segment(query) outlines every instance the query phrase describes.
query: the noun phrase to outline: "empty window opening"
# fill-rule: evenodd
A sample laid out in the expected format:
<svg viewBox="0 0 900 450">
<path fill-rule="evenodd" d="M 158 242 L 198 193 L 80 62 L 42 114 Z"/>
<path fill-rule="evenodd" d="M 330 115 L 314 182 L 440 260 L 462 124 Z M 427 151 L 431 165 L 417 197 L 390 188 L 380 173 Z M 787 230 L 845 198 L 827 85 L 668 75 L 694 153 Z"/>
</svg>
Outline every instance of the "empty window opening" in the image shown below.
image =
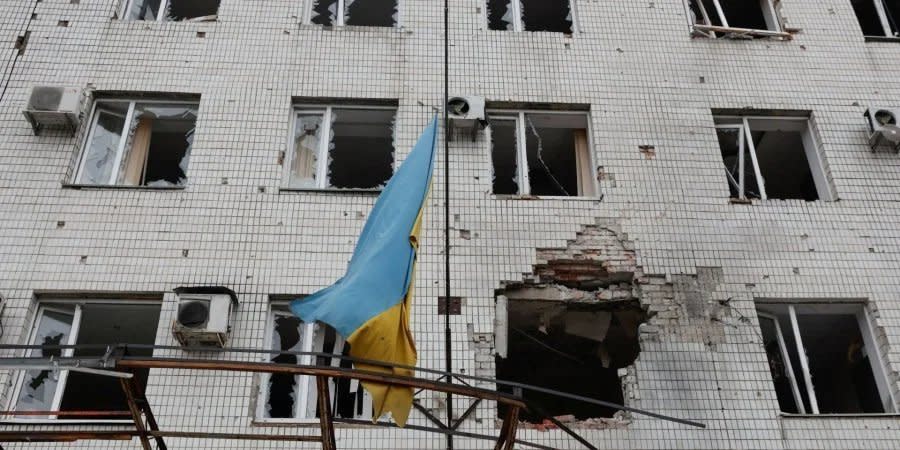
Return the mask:
<svg viewBox="0 0 900 450">
<path fill-rule="evenodd" d="M 574 29 L 572 7 L 569 0 L 558 0 L 554 1 L 540 0 L 487 0 L 486 6 L 488 27 L 492 30 L 527 31 L 538 31 L 557 32 L 571 34 Z"/>
<path fill-rule="evenodd" d="M 864 35 L 876 37 L 900 37 L 900 27 L 897 26 L 900 21 L 900 0 L 850 0 Z"/>
<path fill-rule="evenodd" d="M 125 3 L 123 16 L 128 20 L 171 21 L 182 21 L 186 20 L 199 21 L 216 21 L 220 0 L 130 0 Z"/>
<path fill-rule="evenodd" d="M 716 118 L 716 130 L 731 197 L 738 200 L 759 199 L 799 199 L 809 201 L 831 199 L 830 190 L 818 151 L 818 147 L 809 129 L 807 118 Z"/>
<path fill-rule="evenodd" d="M 265 421 L 295 421 L 299 419 L 316 419 L 319 414 L 314 377 L 285 374 L 263 374 L 261 378 L 258 417 Z M 311 324 L 305 323 L 291 313 L 286 305 L 277 304 L 272 307 L 269 323 L 269 348 L 275 351 L 296 352 L 314 352 L 349 355 L 349 345 L 330 327 L 320 323 Z M 372 418 L 372 399 L 357 380 L 330 379 L 329 384 L 330 403 L 335 416 L 343 418 Z M 351 368 L 351 363 L 342 359 L 278 353 L 267 361 L 281 364 L 328 365 L 344 368 Z"/>
<path fill-rule="evenodd" d="M 848 413 L 875 413 L 894 412 L 895 406 L 865 311 L 858 305 L 804 305 L 766 304 L 757 306 L 764 344 L 779 405 L 782 411 L 789 413 L 813 414 Z"/>
<path fill-rule="evenodd" d="M 639 355 L 638 327 L 647 317 L 636 300 L 620 302 L 594 303 L 523 300 L 514 299 L 521 293 L 507 290 L 503 295 L 508 297 L 507 358 L 498 356 L 496 360 L 497 378 L 534 385 L 621 404 L 625 401 L 618 369 L 631 365 Z M 527 402 L 534 402 L 552 416 L 573 415 L 579 420 L 603 417 L 613 417 L 617 409 L 594 405 L 555 396 L 525 390 L 521 393 Z M 539 423 L 545 418 L 530 411 L 522 413 L 521 419 L 531 423 Z M 501 404 L 498 413 L 501 418 L 505 411 Z M 534 297 L 534 292 L 523 293 L 525 297 Z M 512 388 L 500 388 L 512 393 Z"/>
<path fill-rule="evenodd" d="M 349 25 L 354 26 L 395 27 L 398 21 L 398 0 L 313 0 L 311 5 L 309 22 L 316 25 L 333 26 Z"/>
<path fill-rule="evenodd" d="M 313 189 L 381 189 L 392 176 L 394 159 L 393 130 L 395 110 L 391 108 L 328 107 L 296 108 L 292 148 L 286 162 L 286 183 L 288 188 Z"/>
<path fill-rule="evenodd" d="M 593 165 L 588 143 L 587 118 L 585 114 L 540 113 L 523 112 L 512 114 L 505 112 L 498 112 L 490 116 L 490 139 L 494 194 L 508 194 L 550 196 L 595 196 L 595 182 L 591 174 Z"/>
<path fill-rule="evenodd" d="M 709 37 L 716 37 L 718 33 L 726 37 L 763 37 L 775 35 L 782 32 L 778 10 L 776 9 L 777 0 L 757 0 L 753 1 L 739 0 L 688 0 L 689 12 L 694 29 Z"/>
<path fill-rule="evenodd" d="M 80 184 L 162 187 L 181 186 L 187 183 L 187 171 L 197 118 L 197 104 L 156 102 L 98 101 L 95 107 L 91 128 L 87 137 L 76 182 Z"/>
<path fill-rule="evenodd" d="M 160 312 L 160 304 L 121 304 L 88 302 L 83 304 L 57 303 L 44 303 L 40 306 L 31 336 L 30 345 L 90 345 L 135 344 L 154 345 Z M 16 411 L 128 411 L 128 405 L 117 378 L 67 371 L 30 370 L 23 373 L 15 406 Z M 29 356 L 38 357 L 62 356 L 67 357 L 103 357 L 104 351 L 103 347 L 91 349 L 32 350 Z M 149 370 L 141 369 L 136 372 L 138 385 L 142 390 L 146 387 Z M 152 356 L 152 350 L 128 348 L 128 356 Z M 84 419 L 104 419 L 104 416 L 93 417 L 87 415 Z"/>
</svg>

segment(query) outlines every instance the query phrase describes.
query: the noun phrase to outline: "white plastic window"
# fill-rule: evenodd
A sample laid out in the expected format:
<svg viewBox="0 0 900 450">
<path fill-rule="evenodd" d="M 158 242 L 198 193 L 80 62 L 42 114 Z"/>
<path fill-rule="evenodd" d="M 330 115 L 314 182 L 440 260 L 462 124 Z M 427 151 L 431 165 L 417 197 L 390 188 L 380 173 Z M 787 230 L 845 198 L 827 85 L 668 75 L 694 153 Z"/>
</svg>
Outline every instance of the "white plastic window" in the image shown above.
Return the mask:
<svg viewBox="0 0 900 450">
<path fill-rule="evenodd" d="M 716 117 L 716 131 L 725 168 L 727 182 L 733 199 L 741 200 L 760 199 L 798 199 L 810 201 L 821 200 L 832 201 L 833 197 L 816 140 L 810 129 L 807 117 Z"/>
<path fill-rule="evenodd" d="M 783 412 L 805 414 L 846 414 L 891 413 L 896 411 L 896 402 L 887 377 L 883 358 L 880 354 L 867 310 L 862 305 L 846 304 L 779 304 L 757 304 L 763 340 L 780 408 Z"/>
<path fill-rule="evenodd" d="M 688 11 L 692 25 L 695 31 L 709 37 L 723 36 L 728 37 L 739 37 L 743 36 L 758 37 L 775 35 L 783 33 L 778 7 L 779 0 L 687 0 Z"/>
<path fill-rule="evenodd" d="M 394 159 L 393 127 L 396 109 L 387 107 L 312 106 L 296 108 L 294 112 L 293 130 L 285 160 L 284 186 L 290 189 L 338 189 L 377 190 L 382 188 L 392 176 Z"/>
<path fill-rule="evenodd" d="M 571 34 L 575 27 L 572 1 L 564 0 L 551 1 L 543 0 L 486 0 L 485 6 L 488 29 L 502 31 L 538 31 L 557 32 Z"/>
<path fill-rule="evenodd" d="M 215 21 L 217 16 L 220 0 L 126 0 L 123 4 L 120 16 L 127 20 L 160 21 Z"/>
<path fill-rule="evenodd" d="M 590 149 L 586 113 L 571 113 L 524 111 L 518 112 L 496 111 L 489 114 L 488 143 L 492 165 L 492 193 L 504 195 L 564 196 L 597 196 L 597 190 L 594 166 Z"/>
<path fill-rule="evenodd" d="M 289 352 L 312 352 L 339 355 L 346 355 L 348 350 L 344 341 L 332 328 L 318 323 L 314 324 L 304 323 L 287 309 L 287 305 L 274 304 L 270 312 L 266 337 L 266 348 L 284 353 L 271 353 L 264 361 L 282 364 L 317 365 L 331 365 L 337 367 L 351 367 L 350 362 L 335 358 L 298 355 Z M 293 422 L 306 419 L 316 419 L 318 414 L 315 381 L 315 377 L 284 374 L 261 374 L 257 410 L 257 419 L 266 422 Z M 329 402 L 335 417 L 350 418 L 371 418 L 372 412 L 371 398 L 358 381 L 331 378 L 329 382 Z"/>
<path fill-rule="evenodd" d="M 198 107 L 197 103 L 108 100 L 96 101 L 89 129 L 85 140 L 76 178 L 76 184 L 95 185 L 114 185 L 160 187 L 184 186 L 187 181 L 187 169 L 193 144 Z"/>
<path fill-rule="evenodd" d="M 307 23 L 326 26 L 346 26 L 398 27 L 399 22 L 399 0 L 308 0 Z"/>
</svg>

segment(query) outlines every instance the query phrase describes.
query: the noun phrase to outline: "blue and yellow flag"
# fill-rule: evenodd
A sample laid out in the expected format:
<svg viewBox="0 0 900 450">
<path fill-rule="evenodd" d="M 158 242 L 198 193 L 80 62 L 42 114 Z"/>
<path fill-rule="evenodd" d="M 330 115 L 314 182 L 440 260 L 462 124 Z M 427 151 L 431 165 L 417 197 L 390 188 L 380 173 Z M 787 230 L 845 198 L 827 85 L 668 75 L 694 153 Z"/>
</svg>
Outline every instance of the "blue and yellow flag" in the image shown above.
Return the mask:
<svg viewBox="0 0 900 450">
<path fill-rule="evenodd" d="M 350 356 L 412 366 L 416 365 L 417 353 L 409 325 L 415 264 L 422 213 L 430 187 L 435 155 L 437 116 L 423 133 L 416 145 L 383 190 L 368 218 L 344 276 L 332 285 L 309 296 L 291 302 L 291 310 L 305 322 L 320 321 L 335 328 L 350 345 Z M 412 404 L 413 392 L 410 388 L 363 382 L 364 387 L 373 397 L 374 420 L 389 412 L 398 425 L 405 426 Z M 355 364 L 358 369 L 408 376 L 412 376 L 412 370 L 360 364 Z"/>
</svg>

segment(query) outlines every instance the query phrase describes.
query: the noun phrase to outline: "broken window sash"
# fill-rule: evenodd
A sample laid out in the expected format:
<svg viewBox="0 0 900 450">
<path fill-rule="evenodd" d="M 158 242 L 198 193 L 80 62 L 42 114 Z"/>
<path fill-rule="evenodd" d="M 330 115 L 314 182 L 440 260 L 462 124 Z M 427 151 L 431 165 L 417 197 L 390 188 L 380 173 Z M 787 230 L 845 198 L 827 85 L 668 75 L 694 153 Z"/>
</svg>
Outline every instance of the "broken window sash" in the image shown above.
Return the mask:
<svg viewBox="0 0 900 450">
<path fill-rule="evenodd" d="M 286 163 L 285 187 L 299 189 L 353 189 L 380 190 L 392 176 L 394 159 L 393 129 L 396 109 L 388 107 L 319 106 L 310 108 L 298 107 L 295 114 L 293 139 Z"/>
<path fill-rule="evenodd" d="M 820 200 L 832 201 L 830 185 L 827 179 L 823 162 L 818 150 L 818 145 L 812 134 L 806 117 L 717 117 L 716 129 L 731 197 L 738 200 L 761 199 L 799 199 L 809 201 Z"/>
<path fill-rule="evenodd" d="M 868 314 L 863 306 L 848 304 L 766 304 L 757 306 L 765 346 L 781 411 L 792 413 L 872 413 L 895 412 L 896 400 L 886 377 L 884 361 L 878 350 Z"/>
<path fill-rule="evenodd" d="M 900 1 L 896 0 L 850 0 L 857 18 L 864 35 L 871 37 L 886 37 L 895 38 L 900 37 L 900 26 L 897 25 L 900 20 Z"/>
<path fill-rule="evenodd" d="M 295 422 L 299 420 L 315 420 L 318 416 L 318 407 L 315 377 L 304 376 L 261 374 L 257 418 L 266 422 Z M 332 327 L 317 323 L 305 323 L 291 313 L 286 304 L 273 304 L 269 320 L 266 347 L 276 351 L 311 352 L 346 355 L 350 349 Z M 330 380 L 330 403 L 336 417 L 367 419 L 372 417 L 371 398 L 358 383 L 342 383 L 338 380 Z M 331 365 L 337 367 L 351 367 L 350 363 L 338 358 L 315 357 L 311 355 L 294 355 L 279 353 L 268 357 L 265 361 L 287 364 L 317 365 Z"/>
<path fill-rule="evenodd" d="M 776 6 L 777 0 L 758 0 L 754 1 L 734 0 L 687 0 L 687 9 L 693 30 L 701 35 L 714 38 L 719 34 L 725 37 L 783 37 L 787 35 L 783 29 L 779 12 Z"/>
<path fill-rule="evenodd" d="M 309 12 L 309 23 L 326 26 L 342 26 L 346 25 L 355 26 L 390 27 L 398 26 L 399 5 L 397 0 L 312 0 Z"/>
<path fill-rule="evenodd" d="M 571 34 L 574 29 L 573 6 L 569 0 L 548 1 L 544 0 L 486 0 L 486 15 L 488 28 L 492 30 L 509 31 L 538 31 L 557 32 Z"/>
<path fill-rule="evenodd" d="M 96 102 L 91 129 L 88 134 L 76 182 L 82 184 L 161 187 L 182 186 L 187 182 L 186 170 L 189 162 L 197 116 L 197 105 L 191 103 L 169 102 L 143 102 L 108 100 Z"/>
<path fill-rule="evenodd" d="M 122 302 L 114 303 L 87 301 L 79 304 L 65 303 L 41 303 L 33 327 L 30 343 L 34 345 L 78 345 L 127 343 L 151 345 L 155 343 L 160 307 L 159 303 L 137 302 Z M 116 379 L 96 375 L 64 370 L 56 371 L 34 371 L 24 371 L 17 384 L 15 410 L 72 411 L 118 411 L 127 410 L 127 402 Z M 100 357 L 106 351 L 101 347 L 88 349 L 42 350 L 30 350 L 28 356 Z M 137 371 L 136 376 L 140 386 L 146 386 L 149 369 Z M 152 354 L 150 350 L 130 349 L 128 355 L 139 356 Z M 92 417 L 85 416 L 78 420 L 106 420 L 102 416 Z M 56 416 L 40 418 L 45 420 Z"/>
<path fill-rule="evenodd" d="M 19 392 L 15 397 L 16 401 L 13 409 L 17 411 L 54 411 L 58 409 L 62 394 L 60 387 L 65 385 L 65 381 L 68 371 L 35 370 L 27 370 L 22 373 L 19 385 Z M 78 313 L 74 307 L 51 308 L 43 305 L 39 310 L 29 343 L 31 345 L 73 345 L 75 341 L 75 335 L 72 328 L 77 329 Z M 49 349 L 45 350 L 33 349 L 27 352 L 28 357 L 69 357 L 72 353 L 72 349 L 60 350 Z"/>
<path fill-rule="evenodd" d="M 493 174 L 493 194 L 507 194 L 550 196 L 595 196 L 596 192 L 592 160 L 588 143 L 586 114 L 549 112 L 520 112 L 514 115 L 498 113 L 491 116 L 490 144 Z"/>
<path fill-rule="evenodd" d="M 221 0 L 127 0 L 124 4 L 121 16 L 128 20 L 159 21 L 211 21 L 216 20 L 219 6 Z"/>
</svg>

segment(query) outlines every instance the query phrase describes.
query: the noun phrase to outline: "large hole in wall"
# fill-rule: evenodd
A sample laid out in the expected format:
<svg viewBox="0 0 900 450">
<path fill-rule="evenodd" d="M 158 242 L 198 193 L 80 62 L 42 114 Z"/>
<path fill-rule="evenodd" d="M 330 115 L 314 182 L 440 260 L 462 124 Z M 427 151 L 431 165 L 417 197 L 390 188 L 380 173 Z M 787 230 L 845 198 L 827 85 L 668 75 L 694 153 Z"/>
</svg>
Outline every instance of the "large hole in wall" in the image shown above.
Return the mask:
<svg viewBox="0 0 900 450">
<path fill-rule="evenodd" d="M 558 286 L 527 288 L 503 291 L 508 311 L 506 359 L 498 356 L 496 360 L 497 378 L 534 385 L 620 404 L 624 401 L 618 370 L 633 364 L 639 353 L 638 327 L 646 318 L 646 314 L 636 299 L 630 297 L 631 287 L 628 282 L 613 287 L 619 300 L 594 300 L 611 289 L 602 288 L 592 293 Z M 521 394 L 525 400 L 538 405 L 550 416 L 573 416 L 578 420 L 613 416 L 618 410 L 547 394 L 524 390 Z M 559 296 L 559 292 L 572 294 L 579 300 L 526 300 L 521 297 Z M 522 420 L 539 424 L 545 418 L 534 411 L 522 412 Z M 505 412 L 501 404 L 498 412 L 501 418 Z M 506 392 L 515 393 L 511 387 Z"/>
</svg>

